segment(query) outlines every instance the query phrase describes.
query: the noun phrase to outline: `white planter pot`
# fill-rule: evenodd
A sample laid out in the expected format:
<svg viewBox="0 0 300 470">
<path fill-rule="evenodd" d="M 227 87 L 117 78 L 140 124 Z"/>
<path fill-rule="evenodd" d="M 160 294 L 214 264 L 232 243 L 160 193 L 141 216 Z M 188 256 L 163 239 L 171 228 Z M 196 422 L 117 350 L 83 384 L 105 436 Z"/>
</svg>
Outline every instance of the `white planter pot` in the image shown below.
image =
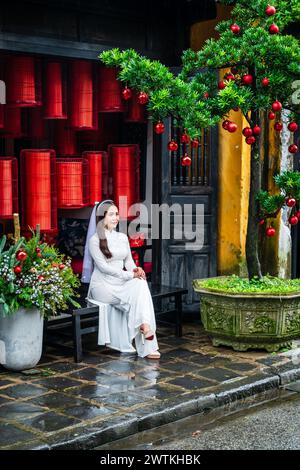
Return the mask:
<svg viewBox="0 0 300 470">
<path fill-rule="evenodd" d="M 29 369 L 35 366 L 40 360 L 42 351 L 43 335 L 43 318 L 40 314 L 39 310 L 34 308 L 30 309 L 20 308 L 17 312 L 11 315 L 4 317 L 0 314 L 0 363 L 6 368 L 14 371 Z"/>
</svg>

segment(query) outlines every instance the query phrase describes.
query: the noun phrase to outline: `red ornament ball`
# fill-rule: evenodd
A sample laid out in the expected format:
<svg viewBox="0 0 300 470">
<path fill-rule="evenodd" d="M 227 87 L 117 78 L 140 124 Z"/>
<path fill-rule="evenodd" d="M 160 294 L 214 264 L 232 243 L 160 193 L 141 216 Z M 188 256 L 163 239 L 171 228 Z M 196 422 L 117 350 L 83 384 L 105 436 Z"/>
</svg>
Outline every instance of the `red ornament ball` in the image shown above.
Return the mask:
<svg viewBox="0 0 300 470">
<path fill-rule="evenodd" d="M 255 125 L 252 130 L 253 130 L 253 134 L 258 135 L 260 135 L 261 131 L 261 130 L 260 126 L 256 125 Z"/>
<path fill-rule="evenodd" d="M 274 112 L 270 111 L 268 114 L 268 119 L 270 120 L 274 120 L 276 116 Z"/>
<path fill-rule="evenodd" d="M 288 151 L 293 154 L 296 154 L 298 151 L 298 145 L 294 144 L 292 144 L 288 147 Z"/>
<path fill-rule="evenodd" d="M 190 141 L 188 134 L 185 133 L 181 135 L 180 139 L 181 143 L 185 143 L 185 144 L 189 143 L 189 139 Z"/>
<path fill-rule="evenodd" d="M 233 122 L 229 122 L 228 127 L 227 125 L 227 130 L 231 133 L 237 132 L 236 131 L 238 127 L 237 124 Z"/>
<path fill-rule="evenodd" d="M 265 222 L 264 218 L 263 220 L 262 218 L 258 223 L 260 226 L 264 224 Z"/>
<path fill-rule="evenodd" d="M 271 34 L 278 34 L 279 32 L 279 28 L 274 22 L 269 28 L 270 35 Z"/>
<path fill-rule="evenodd" d="M 270 82 L 268 78 L 266 77 L 264 77 L 261 82 L 264 87 L 267 87 L 268 86 Z"/>
<path fill-rule="evenodd" d="M 170 142 L 169 140 L 168 146 L 168 150 L 171 151 L 177 151 L 178 149 L 178 145 L 176 141 L 172 140 Z"/>
<path fill-rule="evenodd" d="M 65 264 L 61 263 L 60 265 L 59 263 L 59 269 L 61 270 L 65 268 Z"/>
<path fill-rule="evenodd" d="M 237 24 L 235 23 L 230 26 L 231 31 L 235 34 L 239 34 L 240 32 L 240 26 Z"/>
<path fill-rule="evenodd" d="M 241 109 L 237 106 L 233 108 L 233 111 L 237 112 Z"/>
<path fill-rule="evenodd" d="M 14 269 L 14 273 L 18 275 L 19 274 L 22 272 L 22 268 L 20 266 L 16 266 Z"/>
<path fill-rule="evenodd" d="M 228 120 L 224 120 L 226 121 L 223 121 L 222 125 L 223 129 L 228 130 L 228 126 L 230 123 L 230 121 Z"/>
<path fill-rule="evenodd" d="M 282 103 L 277 100 L 276 101 L 272 103 L 272 107 L 273 111 L 277 112 L 281 110 L 282 108 Z"/>
<path fill-rule="evenodd" d="M 292 122 L 288 124 L 288 129 L 292 132 L 296 132 L 298 129 L 298 124 L 296 122 Z"/>
<path fill-rule="evenodd" d="M 296 199 L 291 197 L 290 197 L 286 199 L 286 205 L 289 207 L 294 207 L 296 204 Z"/>
<path fill-rule="evenodd" d="M 192 149 L 193 148 L 198 148 L 199 144 L 199 140 L 197 139 L 193 139 L 191 142 Z"/>
<path fill-rule="evenodd" d="M 155 126 L 154 130 L 156 134 L 163 134 L 165 130 L 165 126 L 160 120 Z"/>
<path fill-rule="evenodd" d="M 143 105 L 147 103 L 149 99 L 149 97 L 147 93 L 142 91 L 142 92 L 139 93 L 138 98 L 138 102 Z"/>
<path fill-rule="evenodd" d="M 225 89 L 226 85 L 224 81 L 225 80 L 222 80 L 218 82 L 218 89 L 221 90 Z"/>
<path fill-rule="evenodd" d="M 19 261 L 24 261 L 27 257 L 27 253 L 25 251 L 21 250 L 19 250 L 16 255 L 16 259 Z"/>
<path fill-rule="evenodd" d="M 299 218 L 297 219 L 300 219 L 300 210 L 298 210 L 295 215 Z"/>
<path fill-rule="evenodd" d="M 268 16 L 272 16 L 276 14 L 276 8 L 274 6 L 268 5 L 266 8 L 265 12 Z"/>
<path fill-rule="evenodd" d="M 242 80 L 243 84 L 247 85 L 251 85 L 253 82 L 253 76 L 251 74 L 247 74 L 242 76 Z"/>
<path fill-rule="evenodd" d="M 242 132 L 242 134 L 246 137 L 251 137 L 253 134 L 253 130 L 249 127 L 245 127 Z"/>
<path fill-rule="evenodd" d="M 277 131 L 281 131 L 283 128 L 283 124 L 280 122 L 276 122 L 274 125 L 274 129 Z"/>
<path fill-rule="evenodd" d="M 291 225 L 295 225 L 297 224 L 299 220 L 297 216 L 295 215 L 291 216 L 290 215 L 289 222 Z"/>
<path fill-rule="evenodd" d="M 235 80 L 235 76 L 231 73 L 230 73 L 226 75 L 225 79 L 229 81 L 232 80 L 234 81 Z"/>
<path fill-rule="evenodd" d="M 190 166 L 192 162 L 192 161 L 188 154 L 186 152 L 182 158 L 181 156 L 181 165 L 184 166 Z"/>
<path fill-rule="evenodd" d="M 268 237 L 274 237 L 276 233 L 276 231 L 273 227 L 269 227 L 265 230 L 267 231 L 265 232 Z"/>
<path fill-rule="evenodd" d="M 39 275 L 38 278 L 39 281 L 44 281 L 45 279 L 43 275 Z"/>
<path fill-rule="evenodd" d="M 246 138 L 246 142 L 248 145 L 252 145 L 256 142 L 256 138 L 254 136 L 250 136 Z"/>
<path fill-rule="evenodd" d="M 205 93 L 204 91 L 203 97 L 207 99 L 209 97 L 209 93 L 206 91 Z"/>
<path fill-rule="evenodd" d="M 127 101 L 127 100 L 131 99 L 132 95 L 132 92 L 130 88 L 126 87 L 125 88 L 122 92 L 123 99 Z"/>
</svg>

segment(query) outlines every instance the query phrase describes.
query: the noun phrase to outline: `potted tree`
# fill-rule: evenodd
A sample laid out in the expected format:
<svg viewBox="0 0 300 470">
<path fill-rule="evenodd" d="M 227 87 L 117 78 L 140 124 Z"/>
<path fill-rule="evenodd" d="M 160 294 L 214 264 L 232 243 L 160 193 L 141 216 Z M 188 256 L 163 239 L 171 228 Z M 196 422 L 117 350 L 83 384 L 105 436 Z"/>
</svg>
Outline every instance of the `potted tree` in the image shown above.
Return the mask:
<svg viewBox="0 0 300 470">
<path fill-rule="evenodd" d="M 300 20 L 300 6 L 298 0 L 274 0 L 271 5 L 265 0 L 222 0 L 224 4 L 233 5 L 231 20 L 219 22 L 217 29 L 220 38 L 208 40 L 199 52 L 188 50 L 183 53 L 181 72 L 176 76 L 166 67 L 160 63 L 140 56 L 133 50 L 122 51 L 115 49 L 104 52 L 99 56 L 105 65 L 119 67 L 119 79 L 126 84 L 122 94 L 125 100 L 131 99 L 131 87 L 139 92 L 138 99 L 141 104 L 148 103 L 148 109 L 154 121 L 154 130 L 158 135 L 164 132 L 163 117 L 172 116 L 176 124 L 182 129 L 181 142 L 196 144 L 201 137 L 201 129 L 214 125 L 221 121 L 224 129 L 231 133 L 237 132 L 238 126 L 227 118 L 231 109 L 240 110 L 248 123 L 242 131 L 247 143 L 251 148 L 250 178 L 248 220 L 246 243 L 246 256 L 248 279 L 242 279 L 236 276 L 224 279 L 194 280 L 194 289 L 201 294 L 201 314 L 205 328 L 213 337 L 214 345 L 225 344 L 243 351 L 251 347 L 263 347 L 270 351 L 289 345 L 292 338 L 300 335 L 300 281 L 279 279 L 263 276 L 259 254 L 259 240 L 262 235 L 269 239 L 277 233 L 272 223 L 285 205 L 290 212 L 288 219 L 290 225 L 296 225 L 300 217 L 300 172 L 287 171 L 274 175 L 277 188 L 276 194 L 269 194 L 262 185 L 263 145 L 262 127 L 265 121 L 274 122 L 275 131 L 281 132 L 283 128 L 281 113 L 283 109 L 288 111 L 288 131 L 295 136 L 300 120 L 299 100 L 295 99 L 297 82 L 300 78 L 300 43 L 295 37 L 284 33 L 286 28 L 292 23 Z M 289 144 L 288 151 L 291 158 L 299 151 L 296 142 Z M 182 166 L 192 164 L 189 155 L 184 155 L 181 162 Z M 177 150 L 177 142 L 171 140 L 168 145 L 170 152 Z M 216 70 L 223 71 L 220 79 L 216 78 Z"/>
<path fill-rule="evenodd" d="M 65 258 L 56 248 L 40 241 L 39 225 L 36 233 L 32 232 L 32 237 L 28 240 L 20 237 L 14 244 L 9 245 L 4 235 L 0 241 L 0 363 L 9 370 L 24 370 L 35 366 L 41 358 L 43 335 L 43 319 L 56 314 L 60 311 L 68 308 L 68 302 L 77 307 L 81 307 L 74 299 L 77 295 L 74 290 L 80 285 L 79 280 L 70 267 L 70 260 Z"/>
</svg>

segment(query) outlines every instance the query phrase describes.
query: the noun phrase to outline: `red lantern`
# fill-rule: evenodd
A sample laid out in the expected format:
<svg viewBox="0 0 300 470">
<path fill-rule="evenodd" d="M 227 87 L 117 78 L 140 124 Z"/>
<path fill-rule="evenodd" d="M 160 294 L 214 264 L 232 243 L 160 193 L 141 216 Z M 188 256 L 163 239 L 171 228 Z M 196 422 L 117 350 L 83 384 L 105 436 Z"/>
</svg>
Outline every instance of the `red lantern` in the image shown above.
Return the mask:
<svg viewBox="0 0 300 470">
<path fill-rule="evenodd" d="M 5 106 L 4 111 L 4 126 L 3 131 L 0 132 L 3 137 L 16 138 L 24 137 L 25 133 L 24 129 L 25 127 L 25 116 L 21 114 L 21 108 L 12 108 Z"/>
<path fill-rule="evenodd" d="M 63 72 L 62 64 L 58 62 L 48 62 L 45 68 L 44 109 L 44 119 L 67 119 L 66 106 L 66 78 Z"/>
<path fill-rule="evenodd" d="M 98 112 L 124 112 L 124 101 L 122 95 L 122 86 L 121 82 L 117 80 L 118 70 L 114 67 L 100 67 L 98 90 Z"/>
<path fill-rule="evenodd" d="M 0 104 L 0 129 L 3 129 L 4 127 L 4 105 L 2 104 Z"/>
<path fill-rule="evenodd" d="M 81 208 L 89 205 L 88 184 L 88 162 L 86 159 L 78 158 L 57 158 L 56 161 L 57 183 L 58 208 L 73 208 L 71 209 Z"/>
<path fill-rule="evenodd" d="M 125 120 L 127 122 L 133 122 L 146 123 L 147 121 L 147 116 L 146 107 L 140 104 L 138 100 L 138 95 L 135 91 L 134 93 L 133 91 L 132 98 L 128 103 L 128 109 L 127 114 Z"/>
<path fill-rule="evenodd" d="M 66 156 L 68 155 L 73 156 L 77 154 L 77 143 L 75 131 L 69 127 L 68 122 L 63 120 L 55 122 L 55 140 L 56 154 L 62 156 Z"/>
<path fill-rule="evenodd" d="M 107 153 L 103 151 L 86 151 L 82 153 L 82 157 L 88 161 L 89 173 L 89 203 L 92 207 L 96 202 L 101 202 L 103 195 L 103 186 L 102 182 L 103 172 L 103 160 L 107 157 Z"/>
<path fill-rule="evenodd" d="M 11 56 L 7 58 L 5 79 L 6 85 L 6 91 L 7 95 L 6 100 L 7 104 L 15 107 L 33 107 L 41 105 L 41 84 L 39 62 L 32 57 L 24 56 Z"/>
<path fill-rule="evenodd" d="M 28 109 L 28 135 L 30 138 L 37 139 L 45 139 L 46 137 L 46 131 L 45 122 L 43 119 L 43 113 L 41 107 L 36 107 L 38 108 L 32 108 Z"/>
<path fill-rule="evenodd" d="M 18 211 L 18 166 L 17 159 L 13 157 L 0 157 L 0 219 L 4 219 L 13 218 L 13 214 Z"/>
<path fill-rule="evenodd" d="M 119 209 L 120 219 L 128 219 L 136 217 L 134 216 L 128 216 L 128 211 L 131 205 L 139 202 L 139 176 L 140 154 L 139 147 L 136 143 L 131 145 L 109 145 L 108 148 L 110 158 L 112 166 L 113 186 L 113 198 Z M 121 204 L 120 197 L 127 197 L 127 209 L 125 204 Z"/>
<path fill-rule="evenodd" d="M 98 128 L 94 85 L 93 66 L 91 62 L 83 60 L 74 60 L 71 65 L 71 78 L 70 101 L 70 126 L 78 130 L 94 129 Z"/>
<path fill-rule="evenodd" d="M 21 151 L 21 173 L 22 177 L 21 181 L 22 201 L 22 227 L 25 232 L 28 232 L 28 226 L 36 230 L 36 225 L 40 223 L 40 230 L 43 232 L 48 231 L 53 232 L 57 231 L 57 215 L 56 192 L 55 169 L 55 151 L 47 149 L 27 149 Z"/>
</svg>

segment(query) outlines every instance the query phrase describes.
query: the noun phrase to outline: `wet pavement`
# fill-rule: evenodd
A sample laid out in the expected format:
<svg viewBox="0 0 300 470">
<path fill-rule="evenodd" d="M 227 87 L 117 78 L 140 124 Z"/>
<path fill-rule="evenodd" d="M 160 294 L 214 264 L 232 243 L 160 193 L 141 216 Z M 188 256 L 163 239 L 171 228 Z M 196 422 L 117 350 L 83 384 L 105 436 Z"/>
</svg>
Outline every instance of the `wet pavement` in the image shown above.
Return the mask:
<svg viewBox="0 0 300 470">
<path fill-rule="evenodd" d="M 237 352 L 225 347 L 214 348 L 200 324 L 194 322 L 183 324 L 183 338 L 175 338 L 172 330 L 159 327 L 158 339 L 162 356 L 159 361 L 143 359 L 131 354 L 122 354 L 106 348 L 96 346 L 95 335 L 85 336 L 83 363 L 75 364 L 72 355 L 55 348 L 48 347 L 38 366 L 34 370 L 17 373 L 0 368 L 0 449 L 83 449 L 92 448 L 193 415 L 224 405 L 229 401 L 244 399 L 282 386 L 300 377 L 300 343 L 294 342 L 292 351 L 277 354 L 260 351 Z"/>
</svg>

